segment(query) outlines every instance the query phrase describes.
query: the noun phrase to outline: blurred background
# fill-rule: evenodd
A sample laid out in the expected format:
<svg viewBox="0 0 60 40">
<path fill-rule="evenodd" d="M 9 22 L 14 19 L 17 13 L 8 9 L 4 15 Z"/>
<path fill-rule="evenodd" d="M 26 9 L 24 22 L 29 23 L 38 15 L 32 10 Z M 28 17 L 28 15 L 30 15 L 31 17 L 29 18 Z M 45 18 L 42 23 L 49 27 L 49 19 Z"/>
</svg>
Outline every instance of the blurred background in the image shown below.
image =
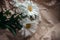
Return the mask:
<svg viewBox="0 0 60 40">
<path fill-rule="evenodd" d="M 39 22 L 38 27 L 38 28 L 35 34 L 30 37 L 25 38 L 21 36 L 19 32 L 18 31 L 16 36 L 13 36 L 9 31 L 0 29 L 0 40 L 56 40 L 60 40 L 59 37 L 60 39 L 60 36 L 58 36 L 60 33 L 60 29 L 59 31 L 60 27 L 59 28 L 60 24 L 60 0 L 30 0 L 38 4 L 40 11 L 41 18 L 41 22 Z M 11 0 L 0 0 L 0 12 L 3 8 L 4 10 L 7 9 L 11 9 L 11 11 L 13 7 L 9 2 L 13 1 Z M 18 0 L 21 2 L 23 0 Z"/>
</svg>

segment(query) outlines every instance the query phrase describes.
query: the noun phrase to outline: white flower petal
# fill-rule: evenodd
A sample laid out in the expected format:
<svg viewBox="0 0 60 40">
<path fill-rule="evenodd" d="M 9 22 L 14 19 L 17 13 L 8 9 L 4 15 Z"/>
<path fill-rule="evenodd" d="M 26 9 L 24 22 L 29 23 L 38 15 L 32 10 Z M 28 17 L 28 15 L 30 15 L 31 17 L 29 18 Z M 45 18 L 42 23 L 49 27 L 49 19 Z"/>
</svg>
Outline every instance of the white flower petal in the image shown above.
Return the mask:
<svg viewBox="0 0 60 40">
<path fill-rule="evenodd" d="M 30 31 L 26 29 L 25 32 L 25 36 L 30 36 L 31 34 L 31 32 L 28 32 Z"/>
</svg>

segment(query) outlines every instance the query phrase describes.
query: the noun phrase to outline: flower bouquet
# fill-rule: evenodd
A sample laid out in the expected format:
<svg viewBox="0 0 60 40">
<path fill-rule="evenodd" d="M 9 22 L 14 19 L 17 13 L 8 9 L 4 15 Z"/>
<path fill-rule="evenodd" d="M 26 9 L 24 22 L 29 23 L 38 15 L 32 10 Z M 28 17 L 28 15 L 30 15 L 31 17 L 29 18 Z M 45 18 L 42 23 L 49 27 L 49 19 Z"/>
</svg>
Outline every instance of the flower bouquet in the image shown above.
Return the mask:
<svg viewBox="0 0 60 40">
<path fill-rule="evenodd" d="M 5 29 L 9 29 L 15 36 L 16 34 L 16 29 L 19 29 L 19 32 L 21 32 L 21 35 L 25 37 L 31 36 L 31 35 L 35 33 L 38 26 L 39 20 L 39 15 L 40 17 L 39 10 L 39 9 L 36 3 L 31 2 L 33 1 L 28 0 L 22 1 L 24 2 L 20 2 L 17 0 L 12 0 L 14 1 L 10 2 L 11 6 L 12 4 L 14 8 L 15 6 L 16 9 L 14 13 L 15 14 L 11 14 L 10 10 L 6 10 L 5 12 L 1 11 L 0 14 L 0 28 Z"/>
</svg>

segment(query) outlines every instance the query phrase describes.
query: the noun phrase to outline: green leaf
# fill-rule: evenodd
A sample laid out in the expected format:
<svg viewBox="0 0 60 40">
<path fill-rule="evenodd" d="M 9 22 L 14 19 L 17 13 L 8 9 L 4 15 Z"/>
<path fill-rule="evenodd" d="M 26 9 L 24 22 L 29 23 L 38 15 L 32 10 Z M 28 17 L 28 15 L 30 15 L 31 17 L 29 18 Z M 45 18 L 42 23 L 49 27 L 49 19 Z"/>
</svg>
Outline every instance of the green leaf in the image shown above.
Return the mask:
<svg viewBox="0 0 60 40">
<path fill-rule="evenodd" d="M 27 16 L 26 14 L 24 17 L 22 12 L 20 15 L 19 13 L 20 18 L 26 18 Z"/>
<path fill-rule="evenodd" d="M 15 37 L 16 35 L 16 29 L 14 27 L 7 25 L 6 26 L 10 31 L 11 32 L 12 32 Z"/>
<path fill-rule="evenodd" d="M 12 25 L 15 24 L 15 18 L 13 17 L 17 14 L 13 14 L 15 15 L 12 15 L 8 22 L 8 24 Z"/>
<path fill-rule="evenodd" d="M 8 9 L 5 13 L 7 15 L 11 15 L 11 11 L 10 13 Z"/>
<path fill-rule="evenodd" d="M 3 15 L 0 19 L 0 20 L 5 21 L 7 18 L 4 16 Z"/>
<path fill-rule="evenodd" d="M 7 19 L 6 15 L 5 17 L 2 10 L 0 13 L 0 21 L 5 21 Z"/>
<path fill-rule="evenodd" d="M 17 27 L 19 30 L 24 26 L 22 25 L 18 22 L 14 25 L 16 25 L 16 29 Z"/>
<path fill-rule="evenodd" d="M 10 19 L 10 20 L 14 20 L 14 16 L 17 14 L 13 14 Z"/>
<path fill-rule="evenodd" d="M 19 14 L 19 19 L 22 20 L 21 14 L 20 16 Z"/>
<path fill-rule="evenodd" d="M 3 15 L 3 11 L 0 12 L 0 17 L 4 16 Z"/>
<path fill-rule="evenodd" d="M 0 29 L 6 29 L 6 26 L 2 23 L 0 23 Z"/>
<path fill-rule="evenodd" d="M 26 14 L 25 16 L 21 16 L 22 18 L 26 18 L 27 16 Z"/>
</svg>

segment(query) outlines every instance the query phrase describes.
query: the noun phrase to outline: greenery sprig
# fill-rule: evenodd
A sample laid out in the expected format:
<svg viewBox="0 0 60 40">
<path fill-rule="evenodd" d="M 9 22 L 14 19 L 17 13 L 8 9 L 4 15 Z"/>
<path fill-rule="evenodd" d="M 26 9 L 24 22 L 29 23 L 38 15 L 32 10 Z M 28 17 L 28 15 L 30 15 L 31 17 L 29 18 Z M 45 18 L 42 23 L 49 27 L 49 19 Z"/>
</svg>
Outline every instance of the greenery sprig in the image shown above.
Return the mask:
<svg viewBox="0 0 60 40">
<path fill-rule="evenodd" d="M 11 15 L 11 12 L 9 12 L 9 10 L 6 10 L 6 12 L 4 12 L 2 11 L 0 12 L 0 29 L 9 29 L 9 31 L 13 33 L 13 35 L 16 35 L 16 29 L 19 29 L 20 30 L 23 26 L 19 21 L 28 16 L 23 16 L 22 13 L 17 15 L 17 13 L 14 14 L 13 15 Z M 8 15 L 10 15 L 11 17 L 10 18 L 7 18 Z M 17 15 L 17 16 L 16 15 Z M 15 16 L 16 16 L 16 17 Z M 19 19 L 19 20 L 18 20 Z"/>
</svg>

